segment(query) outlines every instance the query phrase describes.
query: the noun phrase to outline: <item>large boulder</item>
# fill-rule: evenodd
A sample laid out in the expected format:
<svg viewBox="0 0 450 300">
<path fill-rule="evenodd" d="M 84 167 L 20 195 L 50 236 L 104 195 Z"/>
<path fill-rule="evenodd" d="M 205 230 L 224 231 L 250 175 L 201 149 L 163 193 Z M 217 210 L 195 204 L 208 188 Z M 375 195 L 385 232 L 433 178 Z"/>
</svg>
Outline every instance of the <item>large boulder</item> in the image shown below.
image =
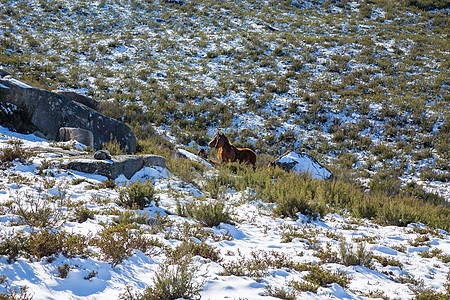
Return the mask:
<svg viewBox="0 0 450 300">
<path fill-rule="evenodd" d="M 128 126 L 121 122 L 103 115 L 91 108 L 77 102 L 75 102 L 62 95 L 45 90 L 33 87 L 8 75 L 0 79 L 0 108 L 5 104 L 13 104 L 22 114 L 26 114 L 27 120 L 19 124 L 29 132 L 37 130 L 41 132 L 48 138 L 54 140 L 60 140 L 59 129 L 62 127 L 70 127 L 79 128 L 91 131 L 94 137 L 94 149 L 98 149 L 105 143 L 115 139 L 128 153 L 133 153 L 136 149 L 136 139 L 132 131 Z"/>
<path fill-rule="evenodd" d="M 302 153 L 298 153 L 294 151 L 290 151 L 277 158 L 275 161 L 270 163 L 269 165 L 274 166 L 274 165 L 278 166 L 285 171 L 290 172 L 288 171 L 294 172 L 300 174 L 305 173 L 309 174 L 312 178 L 330 180 L 333 178 L 333 174 L 325 167 L 320 164 L 315 158 L 307 154 Z"/>
<path fill-rule="evenodd" d="M 121 174 L 122 174 L 129 179 L 138 171 L 145 166 L 157 166 L 166 168 L 166 161 L 164 157 L 153 155 L 121 155 L 117 156 L 112 156 L 110 160 L 99 160 L 92 157 L 84 157 L 64 159 L 61 163 L 61 166 L 66 169 L 69 169 L 86 173 L 97 174 L 102 175 L 110 179 L 115 179 Z"/>
<path fill-rule="evenodd" d="M 89 130 L 78 128 L 66 127 L 62 127 L 59 129 L 59 133 L 60 141 L 69 141 L 74 140 L 92 148 L 93 150 L 94 146 L 94 138 L 93 133 Z"/>
<path fill-rule="evenodd" d="M 63 96 L 75 102 L 80 103 L 84 105 L 97 111 L 99 110 L 99 102 L 91 98 L 77 93 L 72 91 L 54 90 L 51 91 L 55 93 Z"/>
</svg>

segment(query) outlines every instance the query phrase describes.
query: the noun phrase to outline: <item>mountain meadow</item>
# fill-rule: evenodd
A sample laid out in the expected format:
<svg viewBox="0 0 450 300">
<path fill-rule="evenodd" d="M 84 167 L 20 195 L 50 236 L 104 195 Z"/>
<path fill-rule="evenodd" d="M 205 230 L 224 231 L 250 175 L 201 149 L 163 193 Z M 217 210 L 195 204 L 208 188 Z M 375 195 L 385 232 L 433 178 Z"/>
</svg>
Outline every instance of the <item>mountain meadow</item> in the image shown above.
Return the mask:
<svg viewBox="0 0 450 300">
<path fill-rule="evenodd" d="M 115 178 L 63 168 L 63 161 L 73 156 L 91 155 L 94 149 L 78 143 L 56 141 L 9 126 L 6 115 L 11 109 L 0 92 L 0 299 L 295 299 L 450 299 L 450 132 L 449 61 L 450 5 L 449 0 L 288 0 L 251 0 L 229 1 L 197 0 L 27 0 L 0 0 L 0 80 L 8 73 L 23 84 L 43 89 L 72 91 L 99 101 L 99 113 L 127 124 L 137 138 L 136 155 L 156 155 L 165 158 L 165 166 L 145 166 L 129 178 L 122 174 Z M 204 148 L 210 160 L 217 161 L 217 150 L 207 146 L 218 130 L 225 133 L 233 145 L 252 149 L 257 155 L 256 167 L 236 163 L 211 164 L 194 154 Z M 312 177 L 310 172 L 287 172 L 269 164 L 290 150 L 312 158 L 334 175 L 327 180 Z M 115 157 L 127 154 L 113 138 L 101 147 Z"/>
</svg>

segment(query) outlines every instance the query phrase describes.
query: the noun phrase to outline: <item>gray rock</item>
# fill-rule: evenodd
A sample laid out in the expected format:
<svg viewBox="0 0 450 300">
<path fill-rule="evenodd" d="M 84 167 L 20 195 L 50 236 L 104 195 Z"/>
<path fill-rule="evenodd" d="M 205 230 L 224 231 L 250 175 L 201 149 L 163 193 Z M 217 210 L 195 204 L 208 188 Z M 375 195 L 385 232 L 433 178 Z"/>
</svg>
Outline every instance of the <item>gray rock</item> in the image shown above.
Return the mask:
<svg viewBox="0 0 450 300">
<path fill-rule="evenodd" d="M 111 155 L 110 155 L 109 151 L 105 150 L 99 150 L 94 153 L 94 158 L 98 160 L 102 160 L 111 159 Z"/>
<path fill-rule="evenodd" d="M 46 137 L 42 132 L 38 131 L 34 131 L 33 134 L 38 137 L 45 139 L 46 139 Z"/>
<path fill-rule="evenodd" d="M 154 155 L 121 155 L 117 156 L 113 156 L 110 160 L 97 160 L 92 157 L 86 158 L 82 157 L 78 158 L 70 158 L 62 161 L 61 165 L 63 168 L 70 169 L 87 173 L 103 175 L 111 179 L 117 178 L 120 174 L 124 174 L 125 177 L 129 179 L 139 170 L 145 166 L 157 166 L 166 168 L 166 160 L 162 157 Z"/>
<path fill-rule="evenodd" d="M 59 130 L 59 135 L 60 141 L 69 141 L 74 140 L 79 142 L 94 149 L 94 138 L 93 133 L 89 130 L 79 128 L 67 127 L 61 127 Z"/>
<path fill-rule="evenodd" d="M 71 100 L 84 105 L 97 111 L 99 110 L 99 102 L 91 98 L 77 93 L 72 91 L 54 90 L 51 91 L 55 93 L 63 96 Z"/>
<path fill-rule="evenodd" d="M 277 166 L 287 172 L 294 172 L 300 174 L 304 173 L 308 173 L 312 178 L 328 180 L 333 180 L 333 175 L 327 168 L 322 165 L 313 157 L 307 154 L 303 153 L 298 153 L 293 151 L 289 151 L 284 154 L 268 165 L 270 166 Z"/>
<path fill-rule="evenodd" d="M 54 140 L 59 140 L 59 127 L 71 127 L 89 130 L 93 133 L 94 139 L 94 149 L 101 149 L 102 143 L 106 143 L 115 138 L 128 153 L 134 153 L 136 149 L 136 139 L 133 133 L 129 127 L 120 121 L 107 117 L 92 109 L 82 104 L 73 101 L 61 95 L 56 94 L 46 90 L 35 88 L 10 76 L 7 76 L 0 80 L 0 102 L 11 103 L 27 112 L 28 118 L 33 128 L 26 129 L 30 132 L 37 130 L 41 131 L 47 138 Z M 24 128 L 31 127 L 27 124 L 22 124 Z"/>
<path fill-rule="evenodd" d="M 11 75 L 11 74 L 1 69 L 0 70 L 0 77 L 5 77 L 3 76 Z"/>
</svg>

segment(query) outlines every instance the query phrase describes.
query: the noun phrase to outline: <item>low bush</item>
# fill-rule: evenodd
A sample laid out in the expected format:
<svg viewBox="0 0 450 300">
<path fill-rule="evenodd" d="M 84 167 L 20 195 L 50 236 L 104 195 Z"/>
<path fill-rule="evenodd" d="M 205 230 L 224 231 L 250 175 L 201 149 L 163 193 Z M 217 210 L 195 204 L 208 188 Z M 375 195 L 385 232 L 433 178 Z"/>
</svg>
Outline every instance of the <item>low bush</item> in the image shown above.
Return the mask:
<svg viewBox="0 0 450 300">
<path fill-rule="evenodd" d="M 16 160 L 20 161 L 22 163 L 26 163 L 32 154 L 32 152 L 24 148 L 21 143 L 15 143 L 10 147 L 6 147 L 0 150 L 0 166 L 5 167 L 7 167 L 9 163 Z"/>
<path fill-rule="evenodd" d="M 305 292 L 309 291 L 315 293 L 316 293 L 319 287 L 324 287 L 329 285 L 332 283 L 336 283 L 345 289 L 349 285 L 351 278 L 346 272 L 337 270 L 339 271 L 334 272 L 324 269 L 318 265 L 308 265 L 307 268 L 308 274 L 301 279 L 307 282 L 292 281 L 288 284 L 296 290 L 301 292 Z"/>
<path fill-rule="evenodd" d="M 193 265 L 186 261 L 173 266 L 166 263 L 160 265 L 159 269 L 155 275 L 152 286 L 147 287 L 142 294 L 135 298 L 130 299 L 153 300 L 159 300 L 163 299 L 168 300 L 173 300 L 181 298 L 186 299 L 200 299 L 200 292 L 204 286 L 204 281 L 198 281 L 198 277 L 199 267 Z M 127 299 L 127 296 L 126 296 L 121 299 Z"/>
<path fill-rule="evenodd" d="M 47 228 L 32 232 L 26 236 L 23 232 L 19 232 L 12 236 L 5 236 L 0 243 L 0 255 L 8 255 L 8 262 L 10 263 L 18 257 L 23 256 L 28 258 L 31 260 L 40 260 L 45 257 L 51 258 L 62 253 L 66 257 L 71 258 L 79 255 L 83 257 L 87 257 L 92 253 L 88 248 L 89 238 L 83 235 L 76 234 L 63 231 L 60 232 Z"/>
<path fill-rule="evenodd" d="M 296 295 L 293 291 L 288 291 L 283 288 L 271 287 L 273 286 L 267 285 L 265 289 L 265 291 L 264 295 L 280 299 L 291 300 L 295 300 L 296 298 L 297 300 Z"/>
<path fill-rule="evenodd" d="M 258 279 L 267 275 L 270 269 L 279 269 L 284 268 L 293 269 L 297 271 L 304 271 L 308 269 L 308 266 L 295 262 L 287 255 L 273 251 L 268 252 L 260 250 L 260 251 L 251 251 L 251 257 L 247 258 L 240 256 L 238 260 L 222 264 L 224 270 L 221 275 L 228 276 L 232 275 L 237 276 L 246 276 Z"/>
<path fill-rule="evenodd" d="M 276 204 L 281 203 L 280 207 L 275 209 L 276 215 L 290 216 L 295 217 L 297 212 L 301 212 L 312 218 L 317 217 L 331 211 L 339 211 L 345 208 L 353 217 L 370 219 L 380 224 L 385 225 L 405 226 L 411 223 L 420 222 L 432 228 L 438 228 L 450 231 L 450 209 L 438 199 L 432 196 L 422 195 L 428 200 L 424 200 L 416 187 L 417 195 L 397 189 L 400 185 L 391 173 L 396 173 L 396 170 L 385 172 L 387 181 L 391 177 L 393 184 L 377 183 L 369 194 L 356 183 L 343 179 L 338 179 L 330 182 L 312 179 L 307 176 L 299 176 L 295 174 L 285 172 L 278 168 L 270 168 L 264 167 L 253 169 L 238 167 L 233 168 L 234 164 L 229 164 L 218 168 L 223 173 L 220 184 L 215 185 L 216 190 L 224 184 L 228 188 L 243 191 L 249 189 L 255 190 L 255 197 L 263 201 Z M 390 196 L 386 194 L 395 194 L 395 196 Z"/>
<path fill-rule="evenodd" d="M 120 189 L 119 194 L 119 199 L 115 202 L 125 208 L 136 209 L 143 209 L 153 201 L 157 202 L 157 198 L 155 196 L 155 192 L 153 184 L 150 180 L 146 180 L 142 182 L 139 180 L 131 183 L 127 186 Z"/>
<path fill-rule="evenodd" d="M 110 155 L 114 156 L 115 155 L 122 155 L 126 153 L 125 149 L 121 148 L 120 144 L 115 137 L 113 140 L 111 135 L 111 140 L 108 142 L 104 142 L 101 147 L 103 150 L 107 150 L 108 151 Z"/>
<path fill-rule="evenodd" d="M 332 283 L 338 283 L 341 287 L 345 288 L 349 285 L 351 278 L 346 272 L 337 270 L 339 271 L 334 272 L 324 269 L 317 265 L 313 265 L 309 267 L 309 273 L 302 279 L 309 282 L 317 286 L 326 286 Z"/>
<path fill-rule="evenodd" d="M 115 223 L 104 226 L 106 227 L 93 239 L 92 243 L 96 246 L 100 248 L 100 251 L 106 261 L 109 261 L 113 267 L 122 262 L 134 253 L 134 249 L 142 251 L 142 252 L 151 254 L 155 246 L 159 246 L 161 245 L 154 240 L 149 240 L 143 235 L 144 231 L 140 229 L 136 229 L 135 225 L 127 224 L 113 224 Z"/>
<path fill-rule="evenodd" d="M 367 251 L 363 243 L 358 244 L 356 252 L 353 251 L 353 247 L 349 246 L 343 240 L 340 245 L 340 257 L 343 264 L 347 266 L 355 265 L 359 265 L 364 266 L 368 268 L 372 267 L 373 254 L 371 251 Z"/>
<path fill-rule="evenodd" d="M 377 260 L 383 267 L 390 266 L 395 266 L 401 268 L 403 268 L 403 264 L 399 261 L 393 258 L 390 258 L 382 256 L 373 256 L 373 258 Z"/>
<path fill-rule="evenodd" d="M 64 279 L 65 278 L 67 277 L 70 270 L 70 268 L 69 264 L 64 264 L 63 266 L 59 265 L 57 266 L 57 270 L 59 274 L 59 277 Z"/>
<path fill-rule="evenodd" d="M 197 221 L 202 225 L 206 227 L 212 227 L 220 225 L 220 223 L 230 223 L 231 217 L 223 202 L 219 200 L 209 201 L 203 200 L 205 201 L 192 201 L 183 206 L 184 205 L 178 205 L 179 209 L 179 214 L 188 216 L 193 218 Z"/>
<path fill-rule="evenodd" d="M 220 251 L 202 241 L 200 244 L 190 239 L 185 240 L 178 246 L 173 250 L 168 253 L 168 257 L 174 262 L 180 261 L 183 257 L 187 256 L 191 257 L 192 256 L 197 256 L 197 255 L 215 262 L 219 262 L 222 260 L 220 256 Z"/>
<path fill-rule="evenodd" d="M 56 199 L 41 192 L 35 194 L 17 193 L 13 198 L 13 213 L 19 216 L 20 223 L 33 227 L 44 228 L 57 228 L 63 224 L 65 220 L 62 208 L 62 193 L 58 199 Z"/>
<path fill-rule="evenodd" d="M 88 209 L 86 206 L 79 206 L 75 208 L 74 213 L 74 218 L 73 220 L 79 223 L 82 223 L 88 220 L 88 219 L 92 219 L 92 221 L 95 217 L 95 215 L 93 211 Z"/>
<path fill-rule="evenodd" d="M 0 299 L 11 300 L 32 300 L 33 298 L 28 292 L 28 287 L 24 286 L 19 287 L 19 289 L 11 287 L 11 283 L 10 285 L 8 278 L 4 275 L 0 275 L 0 287 L 2 291 L 0 293 Z"/>
<path fill-rule="evenodd" d="M 169 170 L 177 177 L 185 182 L 190 184 L 197 185 L 196 180 L 198 176 L 204 172 L 204 166 L 199 163 L 186 159 L 176 159 L 170 158 L 172 159 L 168 159 L 166 163 Z"/>
</svg>

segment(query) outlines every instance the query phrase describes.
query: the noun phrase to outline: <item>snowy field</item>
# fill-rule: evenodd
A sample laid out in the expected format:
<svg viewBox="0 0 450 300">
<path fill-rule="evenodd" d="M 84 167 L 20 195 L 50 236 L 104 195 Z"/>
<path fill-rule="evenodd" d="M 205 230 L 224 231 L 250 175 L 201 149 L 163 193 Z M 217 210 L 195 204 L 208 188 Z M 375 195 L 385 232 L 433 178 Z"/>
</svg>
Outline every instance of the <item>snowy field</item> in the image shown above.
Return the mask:
<svg viewBox="0 0 450 300">
<path fill-rule="evenodd" d="M 245 201 L 243 194 L 227 190 L 225 204 L 232 216 L 233 225 L 224 223 L 212 228 L 202 228 L 208 233 L 204 242 L 218 251 L 221 259 L 216 261 L 198 256 L 193 257 L 191 264 L 198 267 L 195 282 L 204 284 L 200 293 L 202 299 L 277 299 L 268 295 L 268 291 L 283 290 L 293 294 L 293 282 L 302 282 L 308 272 L 307 266 L 319 265 L 322 269 L 334 272 L 345 272 L 350 280 L 344 287 L 335 282 L 320 287 L 314 292 L 297 292 L 297 299 L 368 299 L 372 297 L 384 297 L 383 299 L 412 299 L 415 291 L 430 289 L 435 292 L 444 292 L 449 270 L 450 241 L 449 234 L 442 230 L 433 231 L 420 224 L 411 224 L 407 227 L 381 226 L 365 220 L 355 220 L 345 215 L 329 214 L 315 222 L 298 213 L 298 220 L 274 217 L 267 204 L 259 201 Z M 152 285 L 155 274 L 167 258 L 169 249 L 174 249 L 183 242 L 179 239 L 188 224 L 195 225 L 195 220 L 176 215 L 176 200 L 184 203 L 204 194 L 195 187 L 182 182 L 165 169 L 146 167 L 137 173 L 129 182 L 148 179 L 154 184 L 159 198 L 159 207 L 151 206 L 136 212 L 147 217 L 166 218 L 163 228 L 155 231 L 153 226 L 145 224 L 138 225 L 146 237 L 158 240 L 165 248 L 157 248 L 149 254 L 135 249 L 128 258 L 113 266 L 96 246 L 87 246 L 92 253 L 86 257 L 79 255 L 69 258 L 61 254 L 39 259 L 20 256 L 8 263 L 8 254 L 0 257 L 0 274 L 5 274 L 14 289 L 26 285 L 28 294 L 35 299 L 116 299 L 125 292 L 126 285 L 139 292 Z M 1 171 L 0 183 L 1 191 L 0 235 L 4 239 L 18 233 L 35 234 L 32 228 L 21 223 L 19 215 L 10 213 L 10 208 L 31 199 L 25 195 L 38 198 L 40 194 L 59 195 L 64 192 L 65 202 L 61 205 L 53 203 L 65 218 L 58 230 L 92 237 L 102 231 L 106 223 L 112 223 L 124 209 L 115 203 L 118 197 L 117 190 L 102 187 L 93 189 L 107 179 L 101 176 L 60 169 L 53 167 L 38 175 L 38 171 L 43 162 L 62 155 L 44 151 L 30 158 L 30 163 L 13 162 L 11 166 Z M 352 265 L 346 266 L 339 261 L 327 262 L 325 256 L 320 257 L 319 253 L 339 253 L 339 245 L 344 242 L 355 247 L 360 244 L 373 255 L 371 266 Z M 21 135 L 0 127 L 2 149 L 9 146 L 5 143 L 12 139 L 23 142 L 22 147 L 26 149 L 34 148 L 57 149 L 55 145 L 32 135 Z M 73 209 L 78 206 L 84 206 L 94 213 L 94 217 L 81 223 L 71 220 Z M 240 276 L 225 273 L 232 266 L 244 267 Z M 58 269 L 68 264 L 67 278 L 62 278 Z M 187 238 L 196 243 L 202 243 L 193 233 Z M 127 179 L 120 175 L 116 180 L 116 184 L 123 184 Z M 282 264 L 266 263 L 281 257 Z"/>
<path fill-rule="evenodd" d="M 30 1 L 0 0 L 0 68 L 16 77 L 12 82 L 48 89 L 72 90 L 100 101 L 100 112 L 129 124 L 145 149 L 156 133 L 166 138 L 191 160 L 206 164 L 203 176 L 217 176 L 211 166 L 188 151 L 202 149 L 219 128 L 235 145 L 254 149 L 259 158 L 275 158 L 289 150 L 311 155 L 333 172 L 335 178 L 359 183 L 368 194 L 410 194 L 427 204 L 450 201 L 449 160 L 450 117 L 449 96 L 449 8 L 423 9 L 412 4 L 446 1 L 343 0 L 283 1 L 274 0 L 212 1 L 118 0 Z M 216 191 L 231 216 L 230 222 L 208 227 L 178 212 L 180 207 L 211 200 L 200 175 L 188 170 L 195 184 L 184 181 L 173 170 L 147 166 L 129 180 L 120 175 L 113 183 L 105 177 L 58 168 L 60 160 L 83 152 L 84 146 L 50 142 L 33 135 L 23 135 L 0 127 L 0 149 L 17 147 L 31 151 L 29 158 L 0 164 L 0 277 L 0 294 L 25 286 L 32 299 L 116 299 L 130 288 L 135 294 L 156 286 L 155 279 L 182 264 L 184 249 L 201 249 L 200 254 L 186 260 L 203 299 L 412 299 L 417 295 L 450 293 L 450 233 L 415 223 L 405 227 L 383 226 L 365 219 L 353 219 L 348 211 L 324 215 L 317 219 L 297 213 L 296 218 L 278 218 L 274 213 L 277 204 L 262 201 L 250 189 L 238 192 L 231 189 Z M 143 209 L 128 210 L 118 203 L 127 185 L 146 181 L 155 188 L 155 201 Z M 40 212 L 49 222 L 38 227 L 28 212 Z M 129 248 L 117 262 L 108 252 L 125 245 Z M 285 159 L 298 161 L 300 166 L 309 166 L 311 162 L 293 154 Z M 308 172 L 315 177 L 328 177 L 327 169 Z M 119 242 L 120 234 L 131 237 Z M 45 243 L 58 236 L 62 240 Z"/>
</svg>

